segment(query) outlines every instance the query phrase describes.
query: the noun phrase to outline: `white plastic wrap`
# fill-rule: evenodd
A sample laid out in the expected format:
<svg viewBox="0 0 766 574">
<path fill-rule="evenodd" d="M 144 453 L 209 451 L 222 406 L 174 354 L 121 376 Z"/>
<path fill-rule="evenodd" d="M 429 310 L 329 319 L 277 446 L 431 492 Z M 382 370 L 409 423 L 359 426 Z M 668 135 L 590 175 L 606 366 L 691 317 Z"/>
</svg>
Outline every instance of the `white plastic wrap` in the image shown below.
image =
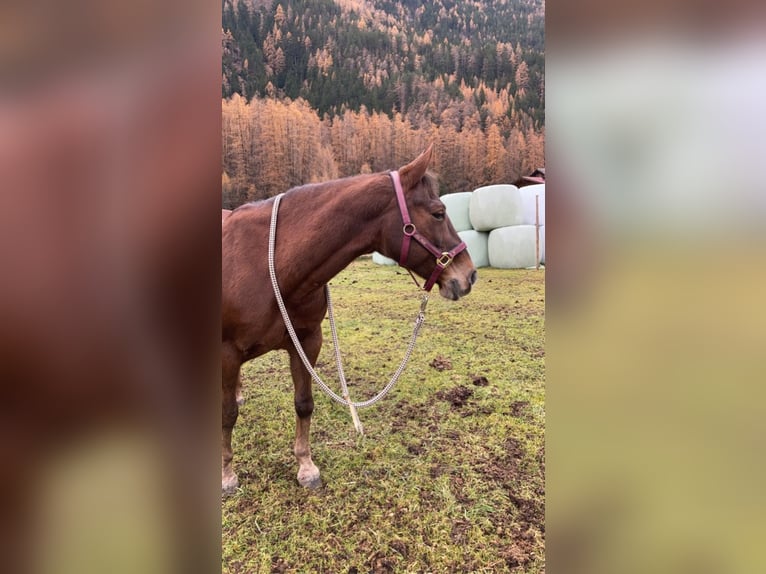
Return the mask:
<svg viewBox="0 0 766 574">
<path fill-rule="evenodd" d="M 484 232 L 480 232 L 473 230 L 459 231 L 458 234 L 461 239 L 466 243 L 468 252 L 476 268 L 485 267 L 489 266 L 488 249 L 488 233 Z"/>
<path fill-rule="evenodd" d="M 478 188 L 471 194 L 469 210 L 470 220 L 473 228 L 478 231 L 490 231 L 497 228 L 522 224 L 523 207 L 520 192 L 516 186 L 507 184 L 499 184 Z"/>
<path fill-rule="evenodd" d="M 473 229 L 470 219 L 469 213 L 469 209 L 472 192 L 463 192 L 444 195 L 440 197 L 446 208 L 447 214 L 453 225 L 456 231 L 460 232 Z"/>
<path fill-rule="evenodd" d="M 535 253 L 536 229 L 534 225 L 517 225 L 495 229 L 489 233 L 488 242 L 488 256 L 491 267 L 499 268 L 524 268 L 536 266 Z"/>
<path fill-rule="evenodd" d="M 372 257 L 372 261 L 377 264 L 382 265 L 397 265 L 397 262 L 390 258 L 386 257 L 378 252 L 373 252 Z"/>
<path fill-rule="evenodd" d="M 523 187 L 519 189 L 521 196 L 523 207 L 522 224 L 527 225 L 535 225 L 535 198 L 539 195 L 539 225 L 545 225 L 545 184 L 537 184 Z"/>
</svg>

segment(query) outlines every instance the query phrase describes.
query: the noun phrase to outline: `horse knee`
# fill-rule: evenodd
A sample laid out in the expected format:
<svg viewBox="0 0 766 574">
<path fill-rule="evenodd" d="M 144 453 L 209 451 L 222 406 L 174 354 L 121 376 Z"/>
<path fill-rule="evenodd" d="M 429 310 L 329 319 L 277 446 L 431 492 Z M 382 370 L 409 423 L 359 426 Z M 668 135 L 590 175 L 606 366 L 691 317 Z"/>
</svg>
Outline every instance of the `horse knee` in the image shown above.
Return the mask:
<svg viewBox="0 0 766 574">
<path fill-rule="evenodd" d="M 310 417 L 313 413 L 314 405 L 313 397 L 309 396 L 304 398 L 296 398 L 294 402 L 295 406 L 295 410 L 298 417 L 302 419 Z"/>
</svg>

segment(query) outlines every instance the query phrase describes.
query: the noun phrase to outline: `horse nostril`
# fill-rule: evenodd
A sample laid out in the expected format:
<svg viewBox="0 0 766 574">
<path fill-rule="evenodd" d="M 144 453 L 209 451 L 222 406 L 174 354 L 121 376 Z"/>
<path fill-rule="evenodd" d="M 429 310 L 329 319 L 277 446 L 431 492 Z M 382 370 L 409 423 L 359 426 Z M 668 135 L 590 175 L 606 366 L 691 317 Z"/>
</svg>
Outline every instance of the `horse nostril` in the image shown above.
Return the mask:
<svg viewBox="0 0 766 574">
<path fill-rule="evenodd" d="M 471 274 L 470 279 L 470 283 L 471 285 L 475 284 L 478 278 L 478 275 L 476 270 L 474 270 Z"/>
<path fill-rule="evenodd" d="M 450 279 L 451 296 L 452 300 L 453 300 L 457 301 L 460 297 L 460 288 L 459 283 L 456 279 L 452 279 L 451 281 Z"/>
</svg>

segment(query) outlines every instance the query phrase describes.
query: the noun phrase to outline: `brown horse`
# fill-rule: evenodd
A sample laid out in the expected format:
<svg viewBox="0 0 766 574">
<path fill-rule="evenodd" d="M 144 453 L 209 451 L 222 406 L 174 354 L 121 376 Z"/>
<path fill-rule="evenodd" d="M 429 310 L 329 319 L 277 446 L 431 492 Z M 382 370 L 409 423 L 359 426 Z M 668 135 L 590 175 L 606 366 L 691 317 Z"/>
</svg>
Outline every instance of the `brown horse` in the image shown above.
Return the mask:
<svg viewBox="0 0 766 574">
<path fill-rule="evenodd" d="M 275 252 L 276 274 L 290 318 L 311 364 L 316 362 L 322 343 L 321 324 L 326 313 L 325 284 L 358 257 L 376 250 L 391 258 L 403 258 L 407 268 L 424 278 L 432 277 L 437 264 L 432 254 L 417 242 L 404 241 L 402 214 L 398 205 L 392 174 L 379 173 L 358 176 L 295 188 L 284 194 L 279 210 Z M 232 467 L 231 435 L 238 415 L 237 396 L 241 363 L 276 349 L 285 349 L 289 352 L 297 423 L 294 451 L 299 467 L 297 478 L 301 486 L 318 487 L 321 483 L 319 470 L 312 461 L 309 440 L 310 421 L 314 405 L 310 377 L 289 337 L 275 300 L 267 265 L 267 249 L 271 212 L 273 199 L 241 206 L 228 215 L 222 215 L 222 491 L 229 493 L 239 485 Z M 453 301 L 469 293 L 476 278 L 476 271 L 468 253 L 454 247 L 463 244 L 446 215 L 444 205 L 439 199 L 434 178 L 425 173 L 433 153 L 431 147 L 398 172 L 404 199 L 412 221 L 404 230 L 418 235 L 435 250 L 458 252 L 436 280 L 441 295 Z M 409 246 L 402 252 L 403 242 Z"/>
</svg>

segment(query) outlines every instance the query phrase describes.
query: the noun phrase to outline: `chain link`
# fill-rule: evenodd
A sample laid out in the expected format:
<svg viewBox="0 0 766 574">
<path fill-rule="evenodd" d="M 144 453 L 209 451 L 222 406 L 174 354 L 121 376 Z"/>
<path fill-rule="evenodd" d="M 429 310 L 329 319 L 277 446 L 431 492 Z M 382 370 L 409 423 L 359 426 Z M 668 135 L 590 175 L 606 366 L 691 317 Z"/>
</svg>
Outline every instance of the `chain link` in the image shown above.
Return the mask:
<svg viewBox="0 0 766 574">
<path fill-rule="evenodd" d="M 374 405 L 388 394 L 401 376 L 407 364 L 414 349 L 419 332 L 425 320 L 425 314 L 428 296 L 425 292 L 421 302 L 420 310 L 416 318 L 412 336 L 402 361 L 390 380 L 378 394 L 369 400 L 358 402 L 354 402 L 344 397 L 348 397 L 347 383 L 343 369 L 329 285 L 325 285 L 329 320 L 334 349 L 336 365 L 344 398 L 336 394 L 320 377 L 314 369 L 304 351 L 288 315 L 279 287 L 275 271 L 275 247 L 277 220 L 279 205 L 284 194 L 279 194 L 274 200 L 269 232 L 268 253 L 268 265 L 272 285 L 277 304 L 289 335 L 302 362 L 314 381 L 332 400 L 344 406 L 353 406 L 357 408 L 362 408 Z"/>
</svg>

